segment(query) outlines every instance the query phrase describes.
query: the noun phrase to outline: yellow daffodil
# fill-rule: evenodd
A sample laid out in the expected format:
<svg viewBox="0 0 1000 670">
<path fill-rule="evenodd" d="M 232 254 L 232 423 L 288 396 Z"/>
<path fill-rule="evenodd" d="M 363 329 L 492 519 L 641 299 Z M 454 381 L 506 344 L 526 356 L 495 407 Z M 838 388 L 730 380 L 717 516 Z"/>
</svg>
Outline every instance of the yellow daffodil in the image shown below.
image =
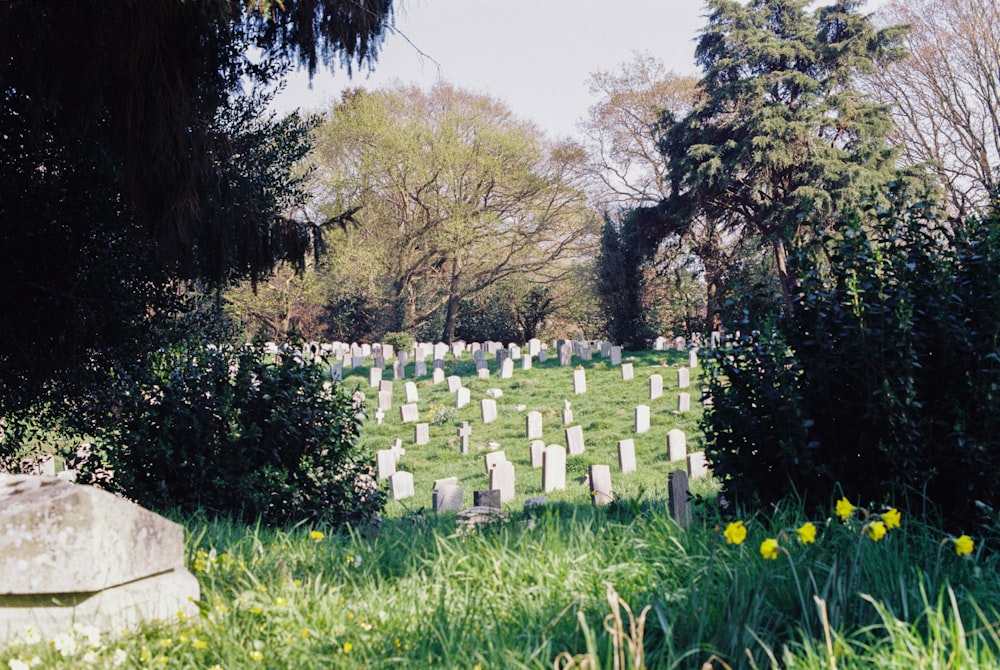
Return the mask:
<svg viewBox="0 0 1000 670">
<path fill-rule="evenodd" d="M 881 521 L 872 521 L 866 526 L 865 531 L 872 540 L 877 542 L 883 538 L 887 531 L 886 524 Z"/>
<path fill-rule="evenodd" d="M 262 652 L 258 650 L 254 650 L 249 653 L 249 657 L 256 662 L 260 662 L 263 660 L 264 656 Z"/>
<path fill-rule="evenodd" d="M 975 542 L 967 535 L 964 534 L 954 540 L 954 546 L 957 555 L 962 556 L 970 555 L 973 551 Z"/>
<path fill-rule="evenodd" d="M 343 646 L 343 653 L 347 654 L 350 653 L 353 648 L 353 644 L 349 642 L 345 642 Z"/>
<path fill-rule="evenodd" d="M 324 538 L 324 533 L 318 530 L 314 530 L 310 532 L 310 537 L 313 541 L 318 542 Z"/>
<path fill-rule="evenodd" d="M 815 542 L 815 539 L 817 530 L 814 524 L 810 522 L 806 522 L 796 530 L 799 541 L 803 544 L 811 544 Z"/>
<path fill-rule="evenodd" d="M 724 536 L 728 544 L 740 545 L 746 538 L 748 532 L 742 521 L 735 521 L 728 524 L 724 532 Z"/>
<path fill-rule="evenodd" d="M 779 545 L 777 540 L 773 538 L 767 538 L 760 544 L 760 553 L 765 559 L 776 560 L 779 552 Z"/>
<path fill-rule="evenodd" d="M 881 514 L 881 517 L 888 529 L 898 528 L 900 526 L 901 518 L 901 513 L 895 508 L 891 508 Z"/>
<path fill-rule="evenodd" d="M 837 501 L 835 508 L 836 515 L 843 521 L 846 521 L 853 513 L 856 508 L 853 504 L 848 501 L 846 497 L 843 497 Z"/>
</svg>

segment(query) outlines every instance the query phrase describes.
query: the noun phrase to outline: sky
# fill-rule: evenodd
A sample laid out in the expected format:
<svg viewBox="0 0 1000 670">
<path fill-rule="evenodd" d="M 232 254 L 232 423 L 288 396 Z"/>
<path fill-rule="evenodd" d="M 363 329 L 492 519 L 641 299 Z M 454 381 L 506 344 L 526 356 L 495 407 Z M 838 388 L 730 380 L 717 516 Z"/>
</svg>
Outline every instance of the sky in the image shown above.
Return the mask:
<svg viewBox="0 0 1000 670">
<path fill-rule="evenodd" d="M 586 85 L 591 73 L 616 70 L 639 54 L 652 54 L 677 74 L 699 74 L 694 61 L 695 40 L 704 23 L 702 0 L 396 0 L 396 33 L 387 35 L 371 75 L 363 68 L 350 79 L 345 71 L 318 71 L 311 85 L 304 70 L 292 75 L 273 106 L 282 112 L 297 108 L 320 112 L 335 103 L 343 89 L 351 87 L 380 88 L 399 82 L 429 88 L 438 80 L 504 101 L 517 117 L 535 122 L 551 139 L 578 138 L 577 125 L 596 101 Z M 869 12 L 883 0 L 868 0 Z"/>
</svg>

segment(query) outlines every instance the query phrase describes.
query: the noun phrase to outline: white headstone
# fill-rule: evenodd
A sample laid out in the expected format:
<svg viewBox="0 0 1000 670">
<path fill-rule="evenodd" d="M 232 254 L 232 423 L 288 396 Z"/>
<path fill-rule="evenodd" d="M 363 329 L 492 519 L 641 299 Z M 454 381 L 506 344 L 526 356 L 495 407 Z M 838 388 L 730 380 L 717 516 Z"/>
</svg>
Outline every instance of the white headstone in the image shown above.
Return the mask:
<svg viewBox="0 0 1000 670">
<path fill-rule="evenodd" d="M 693 349 L 689 351 L 689 356 L 688 367 L 692 369 L 698 367 L 699 364 L 698 353 L 697 349 Z"/>
<path fill-rule="evenodd" d="M 610 504 L 614 499 L 613 495 L 610 468 L 608 465 L 593 464 L 589 466 L 589 476 L 592 500 L 593 504 L 599 506 Z"/>
<path fill-rule="evenodd" d="M 477 370 L 477 377 L 480 379 L 489 379 L 490 375 L 488 367 L 482 367 Z"/>
<path fill-rule="evenodd" d="M 662 397 L 663 393 L 663 380 L 661 375 L 657 374 L 652 374 L 649 379 L 649 398 L 652 400 Z"/>
<path fill-rule="evenodd" d="M 458 429 L 457 433 L 460 440 L 460 454 L 467 454 L 469 450 L 469 441 L 471 434 L 471 427 L 468 421 L 462 421 Z"/>
<path fill-rule="evenodd" d="M 414 425 L 414 444 L 419 445 L 424 445 L 429 443 L 429 423 L 418 423 Z"/>
<path fill-rule="evenodd" d="M 637 470 L 637 465 L 636 461 L 634 440 L 631 438 L 618 441 L 617 446 L 618 458 L 621 474 L 628 474 Z"/>
<path fill-rule="evenodd" d="M 403 423 L 413 423 L 419 421 L 419 409 L 417 403 L 409 403 L 400 406 L 401 419 Z"/>
<path fill-rule="evenodd" d="M 574 370 L 573 380 L 574 394 L 584 394 L 587 390 L 585 369 Z"/>
<path fill-rule="evenodd" d="M 527 413 L 526 418 L 526 436 L 529 440 L 541 438 L 543 433 L 543 418 L 541 413 L 537 411 L 532 411 Z"/>
<path fill-rule="evenodd" d="M 565 435 L 567 443 L 569 455 L 575 456 L 583 454 L 585 450 L 584 443 L 582 426 L 576 425 L 565 429 Z"/>
<path fill-rule="evenodd" d="M 625 381 L 634 380 L 634 367 L 632 363 L 623 363 L 621 366 L 621 370 L 622 380 Z"/>
<path fill-rule="evenodd" d="M 508 502 L 514 499 L 515 495 L 515 473 L 513 463 L 504 460 L 496 464 L 489 472 L 489 488 L 495 490 L 499 490 L 501 502 Z"/>
<path fill-rule="evenodd" d="M 458 389 L 462 387 L 462 382 L 461 377 L 456 375 L 451 376 L 447 377 L 448 390 L 450 393 L 454 393 L 458 391 Z"/>
<path fill-rule="evenodd" d="M 413 475 L 410 472 L 398 471 L 389 478 L 389 483 L 392 496 L 396 500 L 414 497 Z"/>
<path fill-rule="evenodd" d="M 693 479 L 702 478 L 708 476 L 710 471 L 704 450 L 688 454 L 687 459 L 687 468 L 689 479 Z"/>
<path fill-rule="evenodd" d="M 646 405 L 639 405 L 635 407 L 634 432 L 638 434 L 645 433 L 650 430 L 650 408 Z"/>
<path fill-rule="evenodd" d="M 680 367 L 677 372 L 678 388 L 688 388 L 690 385 L 690 373 L 689 369 L 685 367 Z"/>
<path fill-rule="evenodd" d="M 383 372 L 381 368 L 373 367 L 369 369 L 369 383 L 371 388 L 377 388 L 382 379 L 382 374 Z"/>
<path fill-rule="evenodd" d="M 548 492 L 556 490 L 564 490 L 566 486 L 566 449 L 559 445 L 550 445 L 545 448 L 543 455 L 542 474 L 542 484 L 543 492 Z"/>
<path fill-rule="evenodd" d="M 483 398 L 481 401 L 481 416 L 484 424 L 488 424 L 497 421 L 497 409 L 496 400 L 492 398 Z"/>
<path fill-rule="evenodd" d="M 532 338 L 527 342 L 528 348 L 528 354 L 532 356 L 537 356 L 541 351 L 541 341 L 536 338 Z"/>
<path fill-rule="evenodd" d="M 501 364 L 500 373 L 500 379 L 509 379 L 513 377 L 514 363 L 512 358 L 505 358 Z"/>
<path fill-rule="evenodd" d="M 435 368 L 432 373 L 432 384 L 436 385 L 441 383 L 445 381 L 445 373 L 443 369 L 439 368 Z"/>
<path fill-rule="evenodd" d="M 687 455 L 686 440 L 685 433 L 679 429 L 672 429 L 667 433 L 668 460 L 673 461 L 686 460 Z"/>
<path fill-rule="evenodd" d="M 419 399 L 418 391 L 416 383 L 409 381 L 404 384 L 405 397 L 406 403 L 417 403 Z"/>
<path fill-rule="evenodd" d="M 521 357 L 522 365 L 522 370 L 532 370 L 532 356 L 529 354 L 525 354 Z"/>
<path fill-rule="evenodd" d="M 614 345 L 610 347 L 610 363 L 613 367 L 621 364 L 622 349 L 621 346 Z"/>
<path fill-rule="evenodd" d="M 498 463 L 506 461 L 505 453 L 502 449 L 498 451 L 495 451 L 484 454 L 484 468 L 487 475 Z"/>
<path fill-rule="evenodd" d="M 395 453 L 390 449 L 385 449 L 376 451 L 377 473 L 378 479 L 386 479 L 395 474 L 397 461 Z"/>
<path fill-rule="evenodd" d="M 529 447 L 530 451 L 530 459 L 532 468 L 540 468 L 543 464 L 543 456 L 545 448 L 545 444 L 543 440 L 537 439 L 539 440 L 532 440 Z"/>
<path fill-rule="evenodd" d="M 690 411 L 690 393 L 683 392 L 678 394 L 678 412 L 683 413 Z"/>
<path fill-rule="evenodd" d="M 465 387 L 462 387 L 456 390 L 456 408 L 459 409 L 469 404 L 471 400 L 471 390 Z"/>
</svg>

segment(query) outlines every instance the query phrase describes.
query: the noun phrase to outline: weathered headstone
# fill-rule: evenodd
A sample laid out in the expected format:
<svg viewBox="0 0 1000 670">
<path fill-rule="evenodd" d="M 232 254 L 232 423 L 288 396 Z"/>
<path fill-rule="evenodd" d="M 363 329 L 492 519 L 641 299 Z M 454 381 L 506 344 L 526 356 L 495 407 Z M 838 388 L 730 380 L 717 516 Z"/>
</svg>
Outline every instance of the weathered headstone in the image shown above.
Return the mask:
<svg viewBox="0 0 1000 670">
<path fill-rule="evenodd" d="M 443 360 L 449 349 L 448 345 L 442 342 L 434 343 L 432 354 L 433 360 Z"/>
<path fill-rule="evenodd" d="M 429 443 L 429 423 L 418 423 L 414 425 L 414 444 L 419 445 L 424 445 Z"/>
<path fill-rule="evenodd" d="M 565 429 L 565 435 L 567 443 L 568 453 L 574 456 L 583 454 L 585 450 L 582 426 L 576 425 Z"/>
<path fill-rule="evenodd" d="M 593 464 L 589 466 L 589 477 L 592 503 L 596 506 L 601 506 L 610 504 L 614 499 L 612 487 L 610 467 L 607 465 Z"/>
<path fill-rule="evenodd" d="M 500 379 L 510 379 L 513 377 L 514 365 L 513 359 L 507 358 L 501 363 L 500 370 Z"/>
<path fill-rule="evenodd" d="M 698 354 L 698 349 L 693 349 L 689 351 L 689 356 L 688 367 L 692 369 L 698 367 L 699 363 Z"/>
<path fill-rule="evenodd" d="M 634 418 L 634 431 L 636 434 L 647 433 L 650 429 L 650 408 L 646 405 L 639 405 L 635 407 Z"/>
<path fill-rule="evenodd" d="M 689 479 L 696 479 L 708 476 L 710 472 L 705 452 L 701 451 L 688 454 L 687 459 L 687 470 Z"/>
<path fill-rule="evenodd" d="M 634 367 L 633 363 L 623 363 L 621 366 L 621 375 L 623 381 L 629 381 L 634 379 Z"/>
<path fill-rule="evenodd" d="M 663 380 L 661 375 L 657 374 L 652 374 L 649 379 L 649 398 L 652 400 L 662 397 L 663 393 Z"/>
<path fill-rule="evenodd" d="M 441 368 L 435 368 L 432 373 L 432 384 L 437 385 L 445 381 L 445 371 Z"/>
<path fill-rule="evenodd" d="M 542 484 L 543 492 L 548 492 L 556 490 L 564 490 L 566 485 L 566 449 L 560 445 L 550 445 L 543 451 L 542 474 Z"/>
<path fill-rule="evenodd" d="M 369 383 L 371 388 L 377 388 L 382 379 L 382 375 L 383 371 L 382 368 L 373 367 L 369 369 Z"/>
<path fill-rule="evenodd" d="M 337 382 L 341 382 L 343 379 L 343 367 L 344 367 L 342 363 L 332 363 L 330 371 L 331 381 Z"/>
<path fill-rule="evenodd" d="M 685 367 L 680 367 L 677 372 L 678 388 L 688 388 L 690 385 L 690 373 L 689 369 Z"/>
<path fill-rule="evenodd" d="M 653 349 L 656 351 L 661 351 L 666 349 L 667 342 L 666 338 L 662 336 L 658 336 L 654 341 Z"/>
<path fill-rule="evenodd" d="M 477 370 L 477 377 L 480 379 L 489 379 L 490 373 L 488 367 L 482 367 Z"/>
<path fill-rule="evenodd" d="M 393 379 L 403 379 L 405 376 L 405 370 L 406 364 L 403 358 L 398 358 L 393 364 Z M 400 352 L 401 356 L 406 352 Z"/>
<path fill-rule="evenodd" d="M 405 399 L 406 403 L 416 403 L 420 400 L 416 383 L 408 380 L 404 385 Z"/>
<path fill-rule="evenodd" d="M 474 491 L 473 501 L 474 507 L 482 507 L 496 509 L 501 509 L 501 499 L 500 490 L 488 489 L 482 490 Z"/>
<path fill-rule="evenodd" d="M 404 423 L 414 423 L 419 421 L 419 409 L 417 403 L 408 403 L 400 406 L 401 421 Z"/>
<path fill-rule="evenodd" d="M 397 500 L 409 498 L 414 496 L 413 474 L 403 471 L 398 471 L 389 478 L 389 484 L 392 497 Z"/>
<path fill-rule="evenodd" d="M 377 476 L 379 480 L 386 479 L 395 474 L 397 461 L 396 454 L 390 449 L 376 450 Z"/>
<path fill-rule="evenodd" d="M 394 387 L 393 381 L 389 380 L 380 380 L 378 387 L 380 392 L 386 392 L 391 395 L 393 393 Z"/>
<path fill-rule="evenodd" d="M 156 620 L 176 621 L 178 611 L 195 619 L 199 615 L 195 603 L 200 597 L 198 580 L 185 569 L 184 530 L 181 526 L 113 494 L 88 486 L 73 484 L 58 478 L 0 474 L 0 643 L 27 635 L 29 627 L 45 640 L 70 631 L 74 623 L 86 623 L 113 634 Z"/>
<path fill-rule="evenodd" d="M 542 438 L 543 433 L 543 418 L 541 413 L 537 411 L 531 411 L 526 414 L 526 438 L 530 440 Z"/>
<path fill-rule="evenodd" d="M 375 413 L 376 425 L 380 426 L 384 424 L 383 423 L 385 418 L 385 411 L 381 409 L 377 409 Z"/>
<path fill-rule="evenodd" d="M 379 391 L 377 395 L 377 409 L 384 412 L 390 410 L 392 407 L 392 395 L 391 391 Z"/>
<path fill-rule="evenodd" d="M 537 358 L 539 363 L 546 363 L 548 356 L 548 354 L 546 350 L 543 349 L 538 352 Z"/>
<path fill-rule="evenodd" d="M 414 366 L 414 377 L 423 377 L 427 375 L 427 365 L 425 361 L 421 360 L 416 360 Z"/>
<path fill-rule="evenodd" d="M 492 398 L 483 398 L 481 401 L 481 415 L 483 423 L 487 424 L 495 422 L 498 418 L 496 400 Z"/>
<path fill-rule="evenodd" d="M 541 341 L 536 338 L 530 338 L 527 344 L 528 350 L 528 354 L 532 356 L 537 356 L 541 351 Z"/>
<path fill-rule="evenodd" d="M 446 512 L 457 512 L 463 510 L 463 502 L 464 492 L 463 487 L 457 484 L 446 484 L 439 487 L 436 486 L 432 492 L 432 510 L 437 513 Z"/>
<path fill-rule="evenodd" d="M 514 343 L 510 343 L 508 347 L 509 355 L 512 360 L 519 360 L 522 356 L 520 347 Z"/>
<path fill-rule="evenodd" d="M 567 426 L 573 423 L 574 416 L 572 411 L 570 402 L 568 400 L 564 400 L 564 407 L 562 413 L 563 425 Z"/>
<path fill-rule="evenodd" d="M 532 356 L 529 354 L 525 354 L 521 357 L 522 365 L 522 370 L 532 370 Z"/>
<path fill-rule="evenodd" d="M 448 391 L 451 393 L 456 393 L 458 389 L 462 387 L 462 382 L 461 377 L 456 375 L 452 375 L 447 377 Z"/>
<path fill-rule="evenodd" d="M 678 393 L 678 412 L 683 413 L 690 411 L 690 394 L 686 392 Z"/>
<path fill-rule="evenodd" d="M 564 342 L 558 349 L 559 365 L 562 367 L 569 366 L 572 361 L 572 347 L 569 342 Z"/>
<path fill-rule="evenodd" d="M 364 361 L 363 357 L 359 356 L 351 356 L 351 367 L 354 368 L 362 367 L 364 365 Z"/>
<path fill-rule="evenodd" d="M 544 440 L 538 439 L 531 441 L 529 446 L 530 452 L 530 460 L 532 468 L 540 468 L 543 464 L 543 456 L 545 448 Z"/>
<path fill-rule="evenodd" d="M 679 429 L 671 429 L 667 435 L 668 459 L 671 461 L 685 460 L 687 456 L 686 437 L 684 432 Z"/>
<path fill-rule="evenodd" d="M 499 451 L 495 451 L 484 454 L 484 470 L 487 475 L 498 463 L 506 461 L 505 452 L 501 450 Z"/>
<path fill-rule="evenodd" d="M 469 441 L 471 434 L 471 427 L 468 421 L 462 421 L 457 431 L 460 442 L 460 454 L 468 454 L 469 450 Z"/>
<path fill-rule="evenodd" d="M 622 347 L 615 345 L 610 347 L 610 365 L 615 366 L 621 365 L 622 359 Z"/>
<path fill-rule="evenodd" d="M 515 471 L 513 463 L 505 460 L 497 463 L 489 472 L 489 483 L 490 489 L 499 490 L 501 503 L 513 500 L 515 496 Z"/>
<path fill-rule="evenodd" d="M 573 379 L 574 394 L 584 394 L 587 390 L 585 369 L 574 370 Z"/>
<path fill-rule="evenodd" d="M 456 408 L 459 409 L 463 408 L 471 402 L 471 392 L 469 388 L 461 387 L 456 392 Z"/>
<path fill-rule="evenodd" d="M 685 528 L 690 527 L 692 516 L 688 486 L 688 478 L 684 471 L 676 470 L 668 473 L 668 505 L 670 516 L 680 527 Z"/>
<path fill-rule="evenodd" d="M 623 440 L 618 441 L 617 446 L 618 459 L 620 470 L 623 474 L 628 474 L 637 470 L 637 465 L 636 461 L 634 440 L 631 437 Z"/>
</svg>

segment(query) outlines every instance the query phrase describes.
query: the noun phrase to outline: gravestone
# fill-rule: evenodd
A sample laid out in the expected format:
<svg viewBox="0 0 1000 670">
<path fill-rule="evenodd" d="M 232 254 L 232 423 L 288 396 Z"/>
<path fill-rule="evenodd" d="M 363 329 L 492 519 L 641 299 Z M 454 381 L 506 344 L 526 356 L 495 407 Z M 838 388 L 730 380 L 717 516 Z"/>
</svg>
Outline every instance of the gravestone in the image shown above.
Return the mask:
<svg viewBox="0 0 1000 670">
<path fill-rule="evenodd" d="M 419 421 L 419 409 L 417 403 L 408 403 L 400 406 L 401 419 L 403 423 L 414 423 Z"/>
<path fill-rule="evenodd" d="M 592 361 L 592 348 L 589 342 L 579 342 L 577 348 L 578 352 L 581 359 L 585 361 Z"/>
<path fill-rule="evenodd" d="M 441 368 L 435 368 L 432 373 L 432 384 L 437 385 L 445 381 L 445 371 Z"/>
<path fill-rule="evenodd" d="M 474 491 L 474 498 L 473 503 L 474 507 L 481 507 L 499 510 L 501 507 L 501 496 L 499 490 L 489 489 Z"/>
<path fill-rule="evenodd" d="M 614 500 L 612 486 L 610 468 L 608 465 L 593 464 L 589 466 L 589 477 L 592 503 L 596 506 L 601 506 L 610 504 Z"/>
<path fill-rule="evenodd" d="M 421 360 L 418 360 L 415 362 L 414 377 L 421 377 L 426 376 L 427 372 L 427 365 L 425 361 Z"/>
<path fill-rule="evenodd" d="M 514 365 L 513 359 L 507 358 L 501 363 L 500 370 L 500 379 L 509 379 L 513 377 Z"/>
<path fill-rule="evenodd" d="M 685 460 L 687 456 L 686 439 L 685 433 L 679 429 L 672 429 L 667 433 L 668 460 L 673 461 Z"/>
<path fill-rule="evenodd" d="M 426 361 L 426 359 L 429 354 L 429 346 L 424 344 L 417 344 L 414 348 L 414 362 L 421 362 Z"/>
<path fill-rule="evenodd" d="M 637 465 L 636 461 L 634 440 L 631 438 L 618 441 L 617 446 L 618 459 L 620 470 L 622 474 L 628 474 L 637 470 Z"/>
<path fill-rule="evenodd" d="M 395 439 L 392 447 L 390 448 L 395 456 L 397 464 L 405 454 L 405 450 L 402 445 L 402 439 Z"/>
<path fill-rule="evenodd" d="M 528 350 L 528 354 L 531 356 L 536 356 L 542 351 L 541 345 L 541 341 L 537 338 L 530 338 L 527 344 Z"/>
<path fill-rule="evenodd" d="M 667 341 L 665 337 L 659 335 L 654 341 L 653 349 L 656 351 L 661 351 L 666 349 L 666 345 Z"/>
<path fill-rule="evenodd" d="M 418 423 L 414 425 L 414 445 L 424 445 L 429 443 L 429 423 Z"/>
<path fill-rule="evenodd" d="M 573 456 L 580 455 L 585 451 L 582 426 L 576 425 L 565 429 L 565 435 L 567 443 L 568 453 Z"/>
<path fill-rule="evenodd" d="M 692 369 L 698 367 L 699 364 L 698 353 L 697 349 L 692 349 L 689 353 L 688 367 Z"/>
<path fill-rule="evenodd" d="M 393 364 L 393 379 L 403 379 L 405 376 L 405 370 L 406 364 L 402 356 L 404 352 L 400 352 L 401 358 L 397 359 Z"/>
<path fill-rule="evenodd" d="M 530 460 L 532 468 L 540 468 L 543 464 L 543 456 L 545 448 L 545 444 L 544 441 L 540 439 L 532 440 L 529 446 L 530 452 Z"/>
<path fill-rule="evenodd" d="M 519 346 L 511 342 L 508 347 L 509 355 L 512 360 L 519 360 L 521 357 L 521 350 Z"/>
<path fill-rule="evenodd" d="M 704 451 L 688 453 L 687 460 L 687 472 L 690 479 L 696 479 L 708 476 L 710 472 L 706 456 Z"/>
<path fill-rule="evenodd" d="M 439 486 L 435 486 L 432 492 L 432 510 L 437 513 L 446 512 L 457 512 L 463 510 L 463 504 L 464 492 L 463 487 L 457 484 L 446 484 Z"/>
<path fill-rule="evenodd" d="M 341 382 L 343 379 L 343 363 L 333 363 L 330 370 L 331 380 L 335 382 Z"/>
<path fill-rule="evenodd" d="M 389 484 L 392 497 L 396 500 L 409 498 L 414 496 L 413 474 L 403 471 L 398 471 L 389 478 Z"/>
<path fill-rule="evenodd" d="M 120 497 L 93 487 L 71 483 L 56 477 L 0 474 L 0 643 L 27 635 L 29 629 L 45 640 L 70 631 L 75 623 L 86 623 L 114 635 L 152 621 L 176 622 L 179 613 L 197 620 L 200 591 L 197 579 L 186 570 L 183 527 Z"/>
<path fill-rule="evenodd" d="M 623 381 L 629 381 L 634 379 L 634 367 L 633 363 L 623 363 L 621 366 L 621 375 Z"/>
<path fill-rule="evenodd" d="M 646 405 L 637 405 L 634 414 L 634 432 L 637 434 L 647 433 L 650 429 L 650 408 Z"/>
<path fill-rule="evenodd" d="M 433 360 L 437 361 L 438 360 L 442 361 L 449 350 L 449 348 L 447 344 L 440 342 L 434 344 L 432 354 Z"/>
<path fill-rule="evenodd" d="M 556 490 L 564 490 L 566 486 L 566 449 L 560 445 L 550 445 L 543 451 L 542 476 L 542 484 L 543 492 L 548 492 Z"/>
<path fill-rule="evenodd" d="M 527 413 L 526 418 L 526 438 L 530 440 L 542 438 L 543 433 L 543 418 L 541 413 L 537 411 L 532 411 Z"/>
<path fill-rule="evenodd" d="M 609 358 L 611 354 L 611 350 L 612 346 L 609 342 L 601 342 L 599 346 L 600 350 L 600 358 Z"/>
<path fill-rule="evenodd" d="M 459 409 L 463 408 L 471 402 L 471 390 L 465 387 L 460 387 L 456 393 L 456 408 Z"/>
<path fill-rule="evenodd" d="M 490 472 L 498 463 L 506 461 L 505 452 L 501 450 L 499 451 L 495 451 L 484 454 L 484 466 L 485 472 L 488 476 Z"/>
<path fill-rule="evenodd" d="M 558 349 L 559 365 L 562 367 L 569 366 L 572 361 L 572 348 L 570 344 L 565 341 Z"/>
<path fill-rule="evenodd" d="M 395 355 L 394 346 L 390 344 L 381 344 L 381 354 L 384 358 L 388 359 L 392 359 Z"/>
<path fill-rule="evenodd" d="M 376 451 L 377 473 L 378 480 L 387 479 L 396 473 L 397 458 L 395 452 L 390 449 L 385 449 Z"/>
<path fill-rule="evenodd" d="M 615 345 L 610 347 L 610 365 L 615 366 L 621 365 L 622 359 L 622 347 Z"/>
<path fill-rule="evenodd" d="M 380 380 L 378 388 L 379 388 L 379 392 L 386 392 L 391 395 L 393 392 L 394 386 L 392 381 L 388 380 Z"/>
<path fill-rule="evenodd" d="M 364 363 L 364 359 L 360 356 L 352 356 L 351 361 L 351 367 L 354 368 L 362 367 Z"/>
<path fill-rule="evenodd" d="M 450 393 L 454 393 L 458 391 L 458 389 L 462 387 L 462 382 L 461 377 L 456 375 L 452 375 L 447 377 L 448 390 Z"/>
<path fill-rule="evenodd" d="M 489 379 L 490 373 L 488 367 L 483 367 L 477 370 L 477 377 L 482 380 Z"/>
<path fill-rule="evenodd" d="M 546 363 L 548 356 L 548 354 L 546 350 L 543 349 L 538 352 L 537 358 L 539 363 Z"/>
<path fill-rule="evenodd" d="M 491 490 L 500 490 L 500 499 L 501 503 L 513 500 L 515 496 L 515 472 L 513 463 L 505 460 L 497 463 L 489 472 L 489 485 Z"/>
<path fill-rule="evenodd" d="M 690 385 L 690 373 L 689 369 L 685 367 L 680 367 L 677 372 L 677 378 L 678 388 L 688 388 Z"/>
<path fill-rule="evenodd" d="M 496 401 L 492 398 L 483 398 L 481 401 L 481 415 L 483 423 L 487 424 L 495 422 L 498 418 Z"/>
<path fill-rule="evenodd" d="M 532 355 L 526 354 L 521 357 L 522 365 L 522 370 L 532 370 Z"/>
<path fill-rule="evenodd" d="M 405 399 L 406 403 L 417 403 L 419 400 L 417 385 L 413 381 L 409 381 L 404 384 Z"/>
<path fill-rule="evenodd" d="M 663 394 L 663 380 L 661 375 L 657 374 L 652 374 L 649 379 L 649 396 L 650 400 L 659 399 Z"/>
<path fill-rule="evenodd" d="M 382 374 L 383 372 L 382 368 L 373 367 L 369 369 L 369 381 L 370 387 L 377 388 L 382 379 Z"/>
<path fill-rule="evenodd" d="M 469 450 L 469 441 L 471 434 L 471 427 L 468 421 L 462 421 L 457 431 L 460 442 L 460 454 L 468 454 Z"/>
<path fill-rule="evenodd" d="M 385 369 L 385 362 L 384 358 L 380 355 L 376 355 L 373 359 L 373 367 L 381 368 Z"/>
<path fill-rule="evenodd" d="M 671 518 L 682 528 L 690 527 L 692 517 L 687 475 L 684 471 L 676 470 L 668 473 L 668 507 Z"/>
<path fill-rule="evenodd" d="M 498 367 L 506 360 L 510 359 L 510 354 L 508 350 L 501 347 L 496 352 L 496 362 Z"/>
<path fill-rule="evenodd" d="M 392 406 L 392 394 L 390 390 L 389 392 L 383 391 L 379 391 L 377 395 L 377 409 L 384 412 L 390 410 Z"/>
<path fill-rule="evenodd" d="M 385 412 L 381 409 L 377 409 L 375 413 L 376 425 L 382 426 L 385 418 Z"/>
<path fill-rule="evenodd" d="M 585 370 L 579 369 L 581 370 L 575 370 L 573 376 L 573 386 L 575 394 L 584 394 L 587 390 Z"/>
<path fill-rule="evenodd" d="M 683 336 L 679 336 L 675 338 L 673 343 L 676 351 L 682 351 L 686 349 L 686 340 Z"/>
<path fill-rule="evenodd" d="M 570 402 L 568 400 L 564 400 L 564 407 L 562 413 L 563 425 L 567 426 L 572 424 L 574 416 L 572 411 Z"/>
<path fill-rule="evenodd" d="M 462 341 L 452 342 L 451 349 L 453 358 L 458 358 L 467 350 L 467 346 L 465 342 Z"/>
<path fill-rule="evenodd" d="M 683 413 L 690 411 L 690 394 L 685 392 L 678 394 L 678 412 Z"/>
</svg>

